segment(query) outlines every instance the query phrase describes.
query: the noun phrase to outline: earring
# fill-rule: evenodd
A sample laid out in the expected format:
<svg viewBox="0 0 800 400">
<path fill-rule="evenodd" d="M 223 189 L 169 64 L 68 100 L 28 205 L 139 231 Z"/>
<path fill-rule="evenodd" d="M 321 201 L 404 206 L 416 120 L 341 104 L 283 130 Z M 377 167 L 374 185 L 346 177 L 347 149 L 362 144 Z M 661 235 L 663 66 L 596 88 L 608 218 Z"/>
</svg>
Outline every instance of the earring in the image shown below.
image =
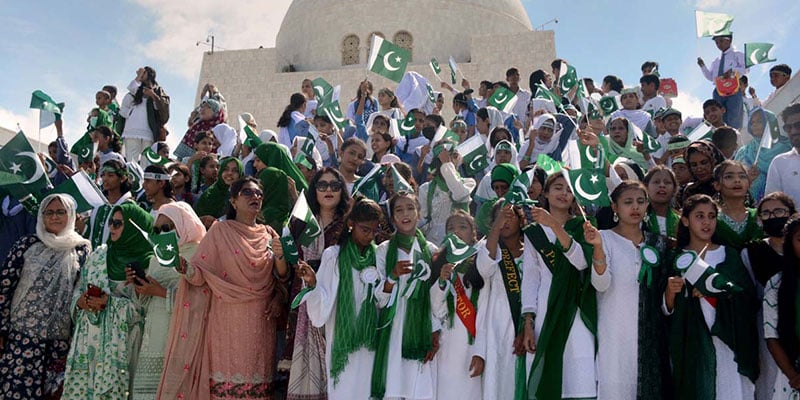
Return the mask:
<svg viewBox="0 0 800 400">
<path fill-rule="evenodd" d="M 613 215 L 613 222 L 617 223 L 618 221 L 619 223 L 619 217 L 617 213 L 615 212 Z"/>
<path fill-rule="evenodd" d="M 348 232 L 351 233 L 353 228 L 351 227 L 353 226 L 349 226 L 348 228 Z"/>
</svg>

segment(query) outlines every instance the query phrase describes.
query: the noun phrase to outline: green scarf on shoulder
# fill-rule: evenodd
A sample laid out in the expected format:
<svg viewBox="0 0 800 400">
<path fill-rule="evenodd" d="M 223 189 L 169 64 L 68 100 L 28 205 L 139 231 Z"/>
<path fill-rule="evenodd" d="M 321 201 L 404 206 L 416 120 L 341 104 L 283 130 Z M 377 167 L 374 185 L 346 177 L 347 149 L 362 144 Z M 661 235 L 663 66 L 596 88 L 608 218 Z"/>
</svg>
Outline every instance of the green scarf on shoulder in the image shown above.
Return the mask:
<svg viewBox="0 0 800 400">
<path fill-rule="evenodd" d="M 227 157 L 220 160 L 219 167 L 218 177 L 216 181 L 202 193 L 195 206 L 195 211 L 198 216 L 211 216 L 215 218 L 219 218 L 224 215 L 230 196 L 230 190 L 229 185 L 225 184 L 222 178 L 223 173 L 228 164 L 232 163 L 236 163 L 240 178 L 244 175 L 244 169 L 242 164 L 237 157 Z"/>
<path fill-rule="evenodd" d="M 108 239 L 107 264 L 107 272 L 110 279 L 116 281 L 126 281 L 125 267 L 132 262 L 138 262 L 141 269 L 147 269 L 149 261 L 153 254 L 152 245 L 131 222 L 134 223 L 146 232 L 151 233 L 154 220 L 152 216 L 132 201 L 126 201 L 111 210 L 111 221 L 116 212 L 120 211 L 125 222 L 120 238 L 115 241 Z"/>
<path fill-rule="evenodd" d="M 403 359 L 423 361 L 428 351 L 432 349 L 431 305 L 429 289 L 431 284 L 427 281 L 419 281 L 407 301 L 403 328 L 401 353 Z M 371 396 L 381 400 L 385 394 L 390 341 L 393 321 L 397 303 L 402 295 L 402 289 L 399 282 L 394 287 L 397 297 L 394 303 L 381 310 L 380 317 L 377 346 L 371 382 Z M 415 239 L 418 244 L 422 253 L 423 260 L 430 266 L 432 257 L 425 238 L 421 231 L 417 228 L 415 236 L 408 236 L 397 233 L 390 239 L 386 257 L 385 272 L 387 277 L 392 274 L 398 258 L 398 246 L 407 250 L 412 249 Z"/>
</svg>

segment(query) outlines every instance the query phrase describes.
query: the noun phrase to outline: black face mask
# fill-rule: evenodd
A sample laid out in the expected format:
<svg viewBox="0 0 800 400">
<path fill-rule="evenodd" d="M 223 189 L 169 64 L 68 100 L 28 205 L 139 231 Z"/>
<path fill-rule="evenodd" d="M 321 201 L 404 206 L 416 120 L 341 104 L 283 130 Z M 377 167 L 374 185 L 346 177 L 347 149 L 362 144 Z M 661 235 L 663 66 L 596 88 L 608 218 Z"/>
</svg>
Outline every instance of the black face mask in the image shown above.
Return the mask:
<svg viewBox="0 0 800 400">
<path fill-rule="evenodd" d="M 432 127 L 423 127 L 422 132 L 423 136 L 430 141 L 431 140 L 432 140 L 436 132 L 436 128 Z"/>
<path fill-rule="evenodd" d="M 788 220 L 788 217 L 783 217 L 777 218 L 778 217 L 762 220 L 763 229 L 769 236 L 774 237 L 783 237 L 783 229 L 785 225 Z"/>
</svg>

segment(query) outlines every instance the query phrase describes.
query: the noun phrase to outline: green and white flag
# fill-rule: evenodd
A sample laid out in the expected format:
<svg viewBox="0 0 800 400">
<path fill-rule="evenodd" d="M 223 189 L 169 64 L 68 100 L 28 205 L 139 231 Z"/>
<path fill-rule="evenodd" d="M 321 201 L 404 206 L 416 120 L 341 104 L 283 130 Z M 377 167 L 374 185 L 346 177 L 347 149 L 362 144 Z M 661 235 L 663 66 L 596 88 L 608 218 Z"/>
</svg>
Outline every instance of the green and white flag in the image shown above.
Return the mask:
<svg viewBox="0 0 800 400">
<path fill-rule="evenodd" d="M 579 80 L 576 70 L 572 65 L 568 65 L 567 63 L 562 61 L 560 71 L 559 82 L 559 86 L 561 93 L 566 94 L 570 90 L 577 85 Z"/>
<path fill-rule="evenodd" d="M 574 170 L 561 170 L 564 175 L 572 190 L 577 202 L 583 206 L 610 206 L 610 201 L 604 173 L 602 169 L 588 168 Z"/>
<path fill-rule="evenodd" d="M 164 267 L 175 268 L 180 265 L 180 257 L 178 245 L 178 237 L 176 231 L 172 231 L 150 235 L 132 220 L 129 219 L 125 222 L 132 224 L 153 247 L 154 256 L 160 265 Z"/>
<path fill-rule="evenodd" d="M 308 204 L 303 189 L 295 203 L 291 213 L 291 217 L 305 224 L 298 241 L 301 245 L 309 246 L 316 238 L 320 236 L 322 232 L 319 224 L 313 214 Z"/>
<path fill-rule="evenodd" d="M 778 61 L 774 58 L 770 58 L 770 52 L 773 46 L 771 43 L 744 43 L 745 63 L 746 68 L 759 64 Z"/>
<path fill-rule="evenodd" d="M 363 194 L 369 198 L 373 195 L 377 195 L 378 184 L 380 179 L 382 178 L 382 167 L 380 164 L 376 164 L 366 175 L 356 180 L 352 191 L 354 194 L 358 192 Z"/>
<path fill-rule="evenodd" d="M 622 108 L 620 100 L 620 96 L 603 96 L 599 102 L 599 107 L 605 117 L 610 116 L 614 112 Z"/>
<path fill-rule="evenodd" d="M 77 158 L 78 164 L 86 163 L 87 162 L 92 161 L 97 150 L 97 144 L 93 140 L 91 132 L 86 132 L 79 140 L 75 142 L 70 150 L 70 154 L 74 154 Z"/>
<path fill-rule="evenodd" d="M 607 146 L 607 138 L 604 136 L 599 136 L 598 138 L 600 145 L 595 148 L 582 144 L 577 140 L 570 140 L 567 146 L 568 162 L 570 169 L 574 170 L 583 169 L 600 169 L 605 167 L 604 151 Z"/>
<path fill-rule="evenodd" d="M 489 166 L 488 151 L 484 142 L 480 135 L 473 135 L 458 146 L 457 151 L 462 157 L 466 175 L 472 177 L 485 170 Z"/>
<path fill-rule="evenodd" d="M 447 254 L 446 258 L 447 262 L 456 265 L 468 259 L 477 253 L 477 251 L 474 247 L 467 244 L 454 234 L 450 232 L 444 239 L 441 246 L 447 249 Z"/>
<path fill-rule="evenodd" d="M 377 35 L 373 35 L 371 49 L 367 67 L 369 70 L 395 82 L 400 83 L 402 79 L 411 56 L 409 51 L 388 41 Z"/>
<path fill-rule="evenodd" d="M 244 144 L 253 149 L 262 143 L 262 141 L 257 134 L 254 129 L 245 122 L 240 113 L 237 117 L 240 131 L 239 132 L 239 139 L 244 138 Z"/>
<path fill-rule="evenodd" d="M 431 58 L 430 64 L 429 64 L 432 70 L 437 77 L 438 77 L 439 73 L 441 73 L 441 68 L 436 58 L 434 57 L 435 58 Z"/>
<path fill-rule="evenodd" d="M 148 146 L 142 151 L 140 161 L 147 161 L 151 165 L 165 165 L 171 162 L 168 158 L 164 157 L 153 151 L 151 147 Z"/>
<path fill-rule="evenodd" d="M 92 210 L 98 207 L 108 204 L 108 200 L 90 177 L 82 170 L 80 170 L 67 180 L 58 185 L 52 192 L 68 195 L 76 202 L 76 213 L 81 213 Z"/>
<path fill-rule="evenodd" d="M 307 155 L 301 151 L 298 151 L 293 160 L 293 163 L 297 165 L 301 165 L 305 167 L 306 169 L 311 170 L 313 169 L 313 166 L 309 160 L 310 160 L 310 156 Z"/>
<path fill-rule="evenodd" d="M 280 239 L 280 241 L 282 246 L 283 254 L 287 263 L 293 265 L 297 264 L 299 260 L 299 252 L 297 246 L 293 237 L 288 227 L 284 225 Z"/>
<path fill-rule="evenodd" d="M 504 197 L 505 202 L 515 205 L 531 205 L 536 203 L 529 198 L 527 193 L 533 179 L 534 170 L 531 169 L 516 176 L 509 188 L 509 190 Z"/>
<path fill-rule="evenodd" d="M 558 173 L 562 170 L 562 163 L 554 160 L 546 154 L 541 153 L 537 156 L 537 160 L 535 165 L 543 169 L 548 176 Z"/>
<path fill-rule="evenodd" d="M 328 117 L 335 126 L 340 129 L 344 129 L 349 123 L 347 119 L 344 116 L 340 108 L 339 102 L 338 100 L 317 108 L 317 112 L 320 113 L 321 112 L 328 116 Z"/>
<path fill-rule="evenodd" d="M 44 166 L 28 140 L 21 130 L 7 143 L 0 150 L 0 172 L 6 172 L 0 179 L 0 186 L 4 186 L 11 195 L 19 201 L 30 193 L 39 200 L 42 196 L 42 190 L 52 187 Z"/>
<path fill-rule="evenodd" d="M 53 159 L 48 156 L 50 155 L 43 154 L 44 162 L 45 172 L 50 179 L 54 179 L 58 172 L 57 163 Z"/>
<path fill-rule="evenodd" d="M 44 128 L 52 124 L 57 120 L 61 119 L 61 116 L 65 103 L 57 103 L 48 95 L 40 90 L 33 91 L 30 104 L 30 108 L 40 110 L 40 128 Z"/>
<path fill-rule="evenodd" d="M 732 15 L 721 13 L 713 13 L 695 10 L 696 24 L 696 32 L 698 38 L 707 37 L 711 37 L 721 35 L 727 35 L 731 34 L 730 28 L 734 18 Z"/>
<path fill-rule="evenodd" d="M 416 131 L 415 125 L 416 123 L 416 119 L 413 113 L 409 113 L 404 119 L 393 119 L 393 121 L 397 126 L 397 132 L 402 136 L 407 137 L 411 137 Z"/>
<path fill-rule="evenodd" d="M 645 151 L 649 153 L 653 153 L 661 149 L 661 143 L 657 140 L 647 133 L 642 133 L 642 140 L 644 147 Z"/>
<path fill-rule="evenodd" d="M 712 132 L 712 127 L 704 121 L 697 125 L 694 129 L 687 134 L 687 138 L 692 142 L 698 141 L 704 139 L 709 138 Z"/>
<path fill-rule="evenodd" d="M 456 72 L 458 71 L 458 67 L 453 57 L 451 56 L 450 55 L 448 62 L 450 70 L 451 82 L 452 84 L 456 84 Z"/>
<path fill-rule="evenodd" d="M 516 94 L 509 90 L 499 85 L 494 91 L 492 95 L 488 100 L 487 103 L 506 113 L 511 113 L 517 102 L 517 98 Z"/>
<path fill-rule="evenodd" d="M 538 83 L 534 85 L 537 88 L 536 93 L 534 98 L 543 99 L 548 100 L 553 102 L 555 107 L 559 110 L 563 111 L 562 101 L 561 97 L 557 95 L 543 85 Z"/>
<path fill-rule="evenodd" d="M 390 169 L 393 182 L 393 187 L 394 193 L 405 192 L 410 193 L 414 192 L 413 188 L 409 183 L 397 170 L 393 164 L 388 168 Z"/>
<path fill-rule="evenodd" d="M 701 292 L 704 296 L 716 296 L 720 293 L 726 292 L 730 293 L 737 292 L 741 292 L 743 289 L 718 272 L 700 257 L 695 251 L 688 250 L 679 255 L 675 260 L 675 267 L 686 281 Z"/>
<path fill-rule="evenodd" d="M 319 106 L 330 102 L 332 99 L 334 88 L 324 78 L 318 77 L 312 81 L 312 87 L 314 91 L 314 94 Z"/>
<path fill-rule="evenodd" d="M 433 104 L 437 103 L 436 102 L 436 97 L 432 86 L 428 83 L 427 82 L 426 87 L 429 101 Z"/>
</svg>

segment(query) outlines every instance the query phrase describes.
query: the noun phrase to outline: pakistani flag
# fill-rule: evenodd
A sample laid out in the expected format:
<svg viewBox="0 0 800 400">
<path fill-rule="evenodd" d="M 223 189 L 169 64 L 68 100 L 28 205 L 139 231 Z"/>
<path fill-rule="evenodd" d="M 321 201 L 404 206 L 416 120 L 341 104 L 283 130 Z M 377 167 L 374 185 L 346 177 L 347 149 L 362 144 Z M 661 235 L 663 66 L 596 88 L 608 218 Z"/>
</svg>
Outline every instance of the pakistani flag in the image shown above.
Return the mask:
<svg viewBox="0 0 800 400">
<path fill-rule="evenodd" d="M 611 206 L 604 174 L 603 169 L 589 168 L 574 170 L 561 170 L 568 182 L 578 203 L 583 206 Z"/>
<path fill-rule="evenodd" d="M 573 66 L 566 63 L 562 61 L 560 71 L 559 82 L 559 86 L 562 93 L 566 93 L 578 84 L 579 79 L 578 78 L 576 70 Z"/>
<path fill-rule="evenodd" d="M 426 83 L 426 87 L 429 101 L 433 104 L 436 103 L 436 97 L 432 86 L 428 83 Z"/>
<path fill-rule="evenodd" d="M 409 137 L 413 136 L 416 131 L 415 125 L 416 119 L 413 113 L 409 113 L 404 119 L 400 120 L 395 120 L 397 125 L 398 131 L 400 135 L 405 137 Z"/>
<path fill-rule="evenodd" d="M 547 154 L 541 153 L 537 156 L 537 160 L 535 165 L 543 169 L 548 176 L 558 173 L 562 170 L 562 165 L 560 162 L 556 161 L 547 155 Z"/>
<path fill-rule="evenodd" d="M 590 94 L 587 87 L 586 87 L 584 79 L 578 79 L 577 87 L 578 87 L 575 94 L 575 99 L 583 100 L 589 98 L 590 98 Z"/>
<path fill-rule="evenodd" d="M 409 51 L 388 41 L 377 35 L 373 35 L 370 55 L 368 61 L 368 70 L 378 74 L 398 83 L 401 81 L 411 56 Z"/>
<path fill-rule="evenodd" d="M 283 254 L 287 263 L 293 265 L 297 264 L 299 260 L 299 252 L 297 246 L 293 237 L 288 227 L 284 226 L 282 230 L 282 234 L 280 240 L 282 246 Z"/>
<path fill-rule="evenodd" d="M 776 61 L 776 59 L 770 57 L 770 52 L 774 44 L 766 43 L 744 43 L 745 63 L 746 69 L 754 65 Z"/>
<path fill-rule="evenodd" d="M 162 267 L 177 268 L 180 264 L 180 258 L 178 244 L 178 237 L 176 231 L 172 231 L 150 235 L 133 221 L 129 219 L 127 222 L 133 225 L 152 246 L 154 256 Z"/>
<path fill-rule="evenodd" d="M 239 136 L 240 138 L 244 137 L 244 144 L 253 149 L 262 143 L 262 141 L 252 127 L 246 124 L 240 113 L 237 117 L 240 131 Z"/>
<path fill-rule="evenodd" d="M 600 109 L 604 116 L 609 116 L 614 112 L 622 108 L 620 100 L 620 96 L 603 96 L 599 102 Z"/>
<path fill-rule="evenodd" d="M 81 164 L 92 161 L 96 152 L 97 144 L 93 141 L 91 132 L 87 132 L 77 141 L 76 141 L 70 150 L 70 154 L 74 154 L 77 158 L 79 164 Z"/>
<path fill-rule="evenodd" d="M 311 170 L 314 168 L 310 161 L 310 156 L 307 155 L 301 151 L 298 151 L 293 160 L 293 163 L 297 165 L 301 165 L 305 167 L 306 169 Z"/>
<path fill-rule="evenodd" d="M 534 170 L 531 169 L 516 176 L 504 198 L 505 202 L 514 205 L 531 205 L 535 203 L 533 200 L 529 199 L 527 191 L 531 184 L 533 177 Z"/>
<path fill-rule="evenodd" d="M 575 170 L 587 168 L 603 168 L 605 164 L 604 156 L 607 145 L 607 138 L 604 136 L 597 136 L 600 144 L 597 148 L 593 148 L 590 146 L 581 144 L 579 140 L 571 140 L 568 142 L 567 149 L 569 165 L 570 169 Z"/>
<path fill-rule="evenodd" d="M 714 13 L 699 11 L 695 11 L 697 38 L 710 37 L 721 35 L 727 35 L 731 34 L 730 28 L 734 18 L 732 15 L 721 13 Z"/>
<path fill-rule="evenodd" d="M 76 213 L 81 213 L 92 210 L 98 207 L 108 204 L 108 201 L 101 191 L 85 171 L 80 170 L 67 180 L 58 185 L 51 193 L 59 193 L 71 196 L 76 203 Z"/>
<path fill-rule="evenodd" d="M 328 117 L 335 126 L 340 129 L 344 129 L 349 123 L 347 119 L 344 117 L 342 112 L 340 108 L 339 101 L 332 101 L 331 103 L 318 107 L 317 111 L 318 115 L 321 112 L 328 116 Z"/>
<path fill-rule="evenodd" d="M 324 78 L 318 77 L 312 81 L 312 88 L 313 88 L 315 97 L 319 105 L 328 104 L 331 100 L 334 92 L 333 86 L 328 83 Z"/>
<path fill-rule="evenodd" d="M 382 165 L 376 164 L 366 175 L 356 180 L 353 188 L 352 193 L 361 193 L 373 200 L 378 201 L 372 197 L 378 197 L 378 185 L 379 181 L 382 177 Z"/>
<path fill-rule="evenodd" d="M 439 73 L 441 73 L 441 68 L 436 58 L 432 58 L 430 62 L 430 66 L 434 73 L 438 78 Z"/>
<path fill-rule="evenodd" d="M 457 147 L 458 153 L 462 155 L 463 164 L 465 168 L 465 174 L 471 177 L 475 176 L 487 168 L 489 164 L 488 155 L 488 151 L 481 135 L 474 135 L 466 140 Z"/>
<path fill-rule="evenodd" d="M 552 101 L 557 109 L 563 110 L 562 100 L 560 96 L 557 95 L 550 90 L 542 84 L 537 83 L 535 86 L 537 88 L 535 98 L 543 99 Z"/>
<path fill-rule="evenodd" d="M 46 173 L 45 168 L 41 161 L 22 131 L 20 131 L 7 143 L 0 150 L 0 172 L 5 173 L 0 176 L 0 186 L 6 186 L 5 189 L 14 197 L 19 200 L 29 194 L 41 199 L 41 191 L 52 186 Z"/>
<path fill-rule="evenodd" d="M 700 124 L 687 134 L 687 138 L 692 142 L 698 141 L 709 137 L 712 132 L 712 127 L 703 120 Z"/>
<path fill-rule="evenodd" d="M 43 153 L 45 172 L 50 179 L 54 179 L 57 173 L 58 173 L 57 164 L 53 159 L 48 156 L 50 155 L 44 155 Z"/>
<path fill-rule="evenodd" d="M 291 217 L 303 223 L 304 227 L 297 241 L 302 245 L 307 246 L 314 242 L 315 239 L 320 236 L 322 232 L 320 226 L 309 207 L 304 191 L 301 192 L 292 210 Z"/>
<path fill-rule="evenodd" d="M 309 157 L 313 157 L 314 153 L 313 152 L 316 145 L 319 141 L 320 135 L 318 131 L 313 124 L 309 126 L 307 133 L 305 137 L 300 137 L 298 150 Z"/>
<path fill-rule="evenodd" d="M 410 193 L 414 193 L 413 187 L 406 180 L 397 170 L 392 164 L 389 169 L 390 169 L 393 182 L 393 189 L 395 193 L 403 192 Z"/>
<path fill-rule="evenodd" d="M 642 141 L 644 145 L 644 149 L 649 153 L 653 153 L 661 149 L 661 144 L 654 138 L 649 134 L 645 133 L 641 136 L 643 136 Z"/>
<path fill-rule="evenodd" d="M 451 83 L 454 84 L 456 83 L 456 72 L 458 71 L 458 67 L 453 57 L 451 56 L 450 55 L 448 62 L 450 70 L 451 79 Z"/>
<path fill-rule="evenodd" d="M 684 252 L 675 259 L 675 266 L 687 282 L 697 289 L 705 296 L 716 296 L 722 293 L 741 292 L 743 289 L 731 281 L 726 277 L 718 272 L 693 251 L 689 250 Z"/>
<path fill-rule="evenodd" d="M 477 251 L 474 247 L 467 244 L 454 234 L 450 232 L 444 239 L 442 246 L 447 249 L 446 258 L 447 262 L 456 265 L 468 259 L 477 253 Z"/>
<path fill-rule="evenodd" d="M 487 103 L 506 113 L 511 113 L 511 112 L 516 104 L 517 100 L 516 94 L 505 88 L 499 85 L 494 91 L 492 95 L 488 100 Z"/>
<path fill-rule="evenodd" d="M 169 159 L 160 155 L 156 152 L 149 146 L 148 146 L 142 151 L 140 160 L 144 161 L 145 160 L 151 165 L 165 165 L 171 162 Z"/>
<path fill-rule="evenodd" d="M 64 103 L 57 103 L 48 95 L 40 90 L 37 90 L 32 93 L 30 108 L 40 110 L 40 128 L 44 128 L 52 124 L 57 120 L 61 119 L 61 115 L 64 107 Z"/>
<path fill-rule="evenodd" d="M 579 105 L 583 114 L 587 115 L 590 120 L 599 120 L 603 118 L 596 100 L 590 96 L 579 98 Z M 582 84 L 579 84 L 579 94 L 581 89 Z"/>
</svg>

